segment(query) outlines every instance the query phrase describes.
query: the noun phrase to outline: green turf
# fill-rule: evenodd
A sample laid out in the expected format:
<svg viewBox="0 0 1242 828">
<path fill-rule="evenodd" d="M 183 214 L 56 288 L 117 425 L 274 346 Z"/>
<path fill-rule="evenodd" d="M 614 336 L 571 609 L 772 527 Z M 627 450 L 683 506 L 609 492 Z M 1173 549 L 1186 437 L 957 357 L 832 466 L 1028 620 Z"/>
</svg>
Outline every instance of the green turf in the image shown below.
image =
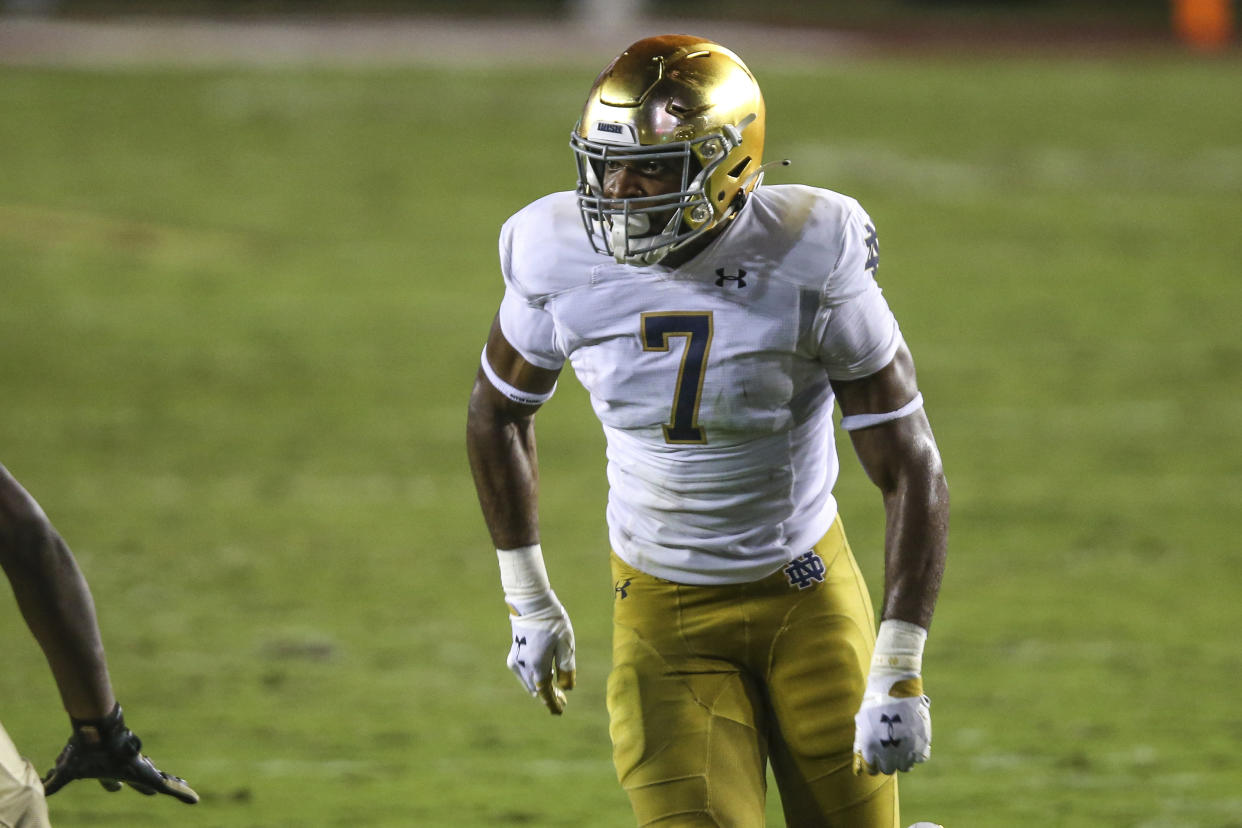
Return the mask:
<svg viewBox="0 0 1242 828">
<path fill-rule="evenodd" d="M 0 70 L 0 458 L 42 502 L 77 553 L 95 592 L 118 695 L 153 757 L 197 786 L 205 800 L 197 809 L 74 785 L 49 802 L 59 826 L 626 826 L 632 823 L 611 769 L 603 695 L 610 630 L 601 437 L 580 388 L 570 380 L 540 417 L 545 547 L 553 580 L 576 622 L 581 682 L 563 719 L 548 718 L 505 670 L 507 622 L 463 455 L 464 404 L 499 291 L 494 240 L 502 219 L 534 197 L 574 183 L 566 136 L 595 66 L 577 73 L 551 70 Z M 937 726 L 934 761 L 903 780 L 905 822 L 931 818 L 952 827 L 1241 826 L 1238 608 L 1237 522 L 1242 510 L 1242 348 L 1236 337 L 1242 304 L 1242 121 L 1236 60 L 879 60 L 769 70 L 751 58 L 768 94 L 769 156 L 796 160 L 768 179 L 825 185 L 860 197 L 881 229 L 881 280 L 911 342 L 954 495 L 951 559 L 925 666 Z M 39 767 L 49 765 L 67 732 L 51 679 L 9 599 L 1 600 L 0 720 Z M 880 504 L 845 445 L 840 498 L 856 552 L 878 591 Z"/>
</svg>

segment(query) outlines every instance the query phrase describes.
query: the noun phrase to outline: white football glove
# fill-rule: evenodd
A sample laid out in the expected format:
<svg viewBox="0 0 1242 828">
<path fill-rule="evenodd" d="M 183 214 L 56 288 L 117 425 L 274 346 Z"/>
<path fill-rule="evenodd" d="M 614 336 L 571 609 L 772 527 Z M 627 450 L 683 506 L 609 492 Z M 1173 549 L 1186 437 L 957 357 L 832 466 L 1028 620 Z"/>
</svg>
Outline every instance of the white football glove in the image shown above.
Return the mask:
<svg viewBox="0 0 1242 828">
<path fill-rule="evenodd" d="M 568 614 L 550 587 L 540 548 L 539 544 L 512 550 L 497 550 L 505 596 L 511 615 L 512 643 L 506 664 L 530 694 L 539 697 L 553 714 L 561 715 L 567 702 L 564 691 L 573 689 L 576 678 L 575 645 L 573 629 Z"/>
<path fill-rule="evenodd" d="M 921 660 L 926 631 L 918 625 L 887 619 L 881 625 L 871 669 L 860 710 L 855 716 L 854 773 L 887 774 L 910 770 L 914 765 L 929 760 L 931 749 L 930 699 L 922 693 Z"/>
</svg>

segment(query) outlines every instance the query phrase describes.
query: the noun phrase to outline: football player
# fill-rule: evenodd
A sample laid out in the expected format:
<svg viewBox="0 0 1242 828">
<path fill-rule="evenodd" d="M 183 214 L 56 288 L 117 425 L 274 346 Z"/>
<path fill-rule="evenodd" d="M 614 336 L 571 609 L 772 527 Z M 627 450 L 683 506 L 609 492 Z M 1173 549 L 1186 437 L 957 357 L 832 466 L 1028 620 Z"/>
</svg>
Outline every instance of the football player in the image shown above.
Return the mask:
<svg viewBox="0 0 1242 828">
<path fill-rule="evenodd" d="M 148 796 L 163 792 L 191 805 L 199 800 L 197 794 L 181 779 L 159 770 L 141 751 L 142 741 L 125 725 L 122 710 L 114 697 L 90 590 L 70 550 L 40 507 L 4 466 L 0 465 L 0 562 L 12 586 L 21 613 L 46 656 L 71 723 L 72 733 L 53 768 L 42 781 L 29 762 L 21 758 L 9 737 L 0 726 L 0 824 L 36 828 L 49 825 L 45 798 L 77 778 L 96 778 L 109 791 L 120 790 L 123 783 Z"/>
<path fill-rule="evenodd" d="M 470 402 L 467 445 L 482 510 L 497 552 L 512 633 L 508 664 L 528 691 L 559 715 L 576 678 L 573 627 L 546 574 L 539 537 L 534 412 L 549 399 L 567 360 L 586 389 L 607 438 L 608 528 L 614 588 L 613 666 L 606 689 L 615 767 L 641 826 L 763 825 L 766 769 L 770 762 L 789 826 L 894 827 L 899 819 L 896 776 L 930 756 L 931 728 L 921 662 L 947 549 L 948 491 L 909 350 L 875 279 L 879 256 L 875 225 L 856 199 L 799 185 L 762 186 L 765 104 L 754 76 L 732 51 L 699 37 L 666 34 L 635 42 L 598 75 L 570 141 L 579 172 L 577 190 L 542 197 L 511 217 L 500 232 L 500 262 L 506 288 L 485 347 Z M 885 579 L 879 629 L 831 491 L 838 472 L 831 417 L 836 404 L 864 470 L 880 490 L 886 511 Z"/>
</svg>

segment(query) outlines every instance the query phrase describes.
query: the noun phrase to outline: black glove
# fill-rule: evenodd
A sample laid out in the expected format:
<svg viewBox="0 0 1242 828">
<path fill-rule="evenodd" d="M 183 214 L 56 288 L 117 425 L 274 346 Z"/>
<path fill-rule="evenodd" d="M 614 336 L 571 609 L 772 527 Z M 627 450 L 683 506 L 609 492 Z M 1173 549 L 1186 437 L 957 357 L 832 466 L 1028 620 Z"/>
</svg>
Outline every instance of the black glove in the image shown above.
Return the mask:
<svg viewBox="0 0 1242 828">
<path fill-rule="evenodd" d="M 167 794 L 189 804 L 197 803 L 200 797 L 183 780 L 159 770 L 141 751 L 142 744 L 139 738 L 125 726 L 121 707 L 118 703 L 111 713 L 102 719 L 82 720 L 71 718 L 73 734 L 57 759 L 54 767 L 42 778 L 45 794 L 50 796 L 75 779 L 96 778 L 106 790 L 113 792 L 120 790 L 122 781 L 144 795 Z"/>
</svg>

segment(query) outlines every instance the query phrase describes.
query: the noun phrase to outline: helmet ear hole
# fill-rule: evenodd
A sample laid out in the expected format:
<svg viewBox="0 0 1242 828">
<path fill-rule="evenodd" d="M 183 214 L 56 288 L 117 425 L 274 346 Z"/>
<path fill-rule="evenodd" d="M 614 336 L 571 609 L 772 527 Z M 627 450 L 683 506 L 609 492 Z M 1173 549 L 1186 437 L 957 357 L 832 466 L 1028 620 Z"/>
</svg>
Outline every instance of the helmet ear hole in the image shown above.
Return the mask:
<svg viewBox="0 0 1242 828">
<path fill-rule="evenodd" d="M 734 180 L 738 179 L 742 175 L 746 168 L 751 162 L 752 158 L 748 156 L 737 164 L 727 173 L 728 177 Z"/>
</svg>

